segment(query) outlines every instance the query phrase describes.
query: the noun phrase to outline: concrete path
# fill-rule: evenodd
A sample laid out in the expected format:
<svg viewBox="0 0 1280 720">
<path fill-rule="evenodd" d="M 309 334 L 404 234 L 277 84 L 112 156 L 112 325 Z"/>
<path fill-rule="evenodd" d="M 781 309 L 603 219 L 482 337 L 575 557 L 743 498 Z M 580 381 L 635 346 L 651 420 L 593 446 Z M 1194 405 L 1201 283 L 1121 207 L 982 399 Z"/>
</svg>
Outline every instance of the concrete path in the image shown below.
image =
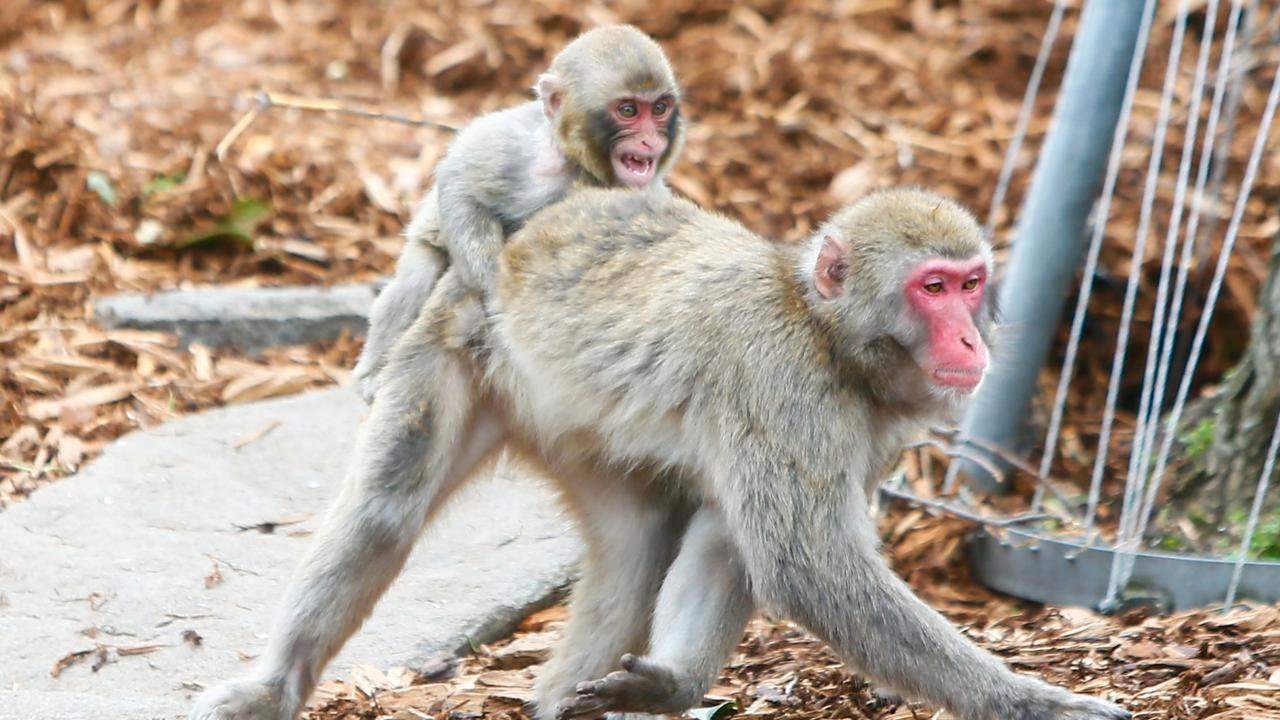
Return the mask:
<svg viewBox="0 0 1280 720">
<path fill-rule="evenodd" d="M 196 688 L 236 675 L 246 664 L 241 656 L 259 652 L 286 581 L 339 484 L 364 407 L 349 389 L 341 388 L 194 415 L 119 439 L 81 474 L 54 484 L 0 514 L 0 720 L 122 720 L 183 717 Z M 500 476 L 464 492 L 415 552 L 408 568 L 326 675 L 343 677 L 352 664 L 409 665 L 502 635 L 566 581 L 579 545 L 545 489 L 533 481 L 512 479 Z M 95 672 L 92 652 L 51 678 L 51 668 L 70 653 L 100 647 L 107 662 Z"/>
</svg>

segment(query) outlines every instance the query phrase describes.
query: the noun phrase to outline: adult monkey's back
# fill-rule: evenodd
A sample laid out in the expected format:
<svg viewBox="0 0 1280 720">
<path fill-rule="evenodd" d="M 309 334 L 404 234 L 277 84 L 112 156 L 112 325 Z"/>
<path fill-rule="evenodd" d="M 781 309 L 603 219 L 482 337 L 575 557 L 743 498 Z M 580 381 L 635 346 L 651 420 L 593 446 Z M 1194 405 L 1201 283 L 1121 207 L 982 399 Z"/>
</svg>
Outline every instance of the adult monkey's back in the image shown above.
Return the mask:
<svg viewBox="0 0 1280 720">
<path fill-rule="evenodd" d="M 878 193 L 833 216 L 803 248 L 776 245 L 689 203 L 660 194 L 586 190 L 541 213 L 513 238 L 501 257 L 498 306 L 488 358 L 492 387 L 524 434 L 550 454 L 582 451 L 583 435 L 593 438 L 601 459 L 612 464 L 669 463 L 691 469 L 692 493 L 728 521 L 718 523 L 740 556 L 756 601 L 799 621 L 832 645 L 842 658 L 877 681 L 970 720 L 1114 720 L 1130 717 L 1122 708 L 1013 673 L 913 595 L 882 559 L 867 503 L 870 490 L 910 436 L 958 410 L 985 373 L 993 312 L 984 292 L 992 261 L 989 248 L 969 213 L 939 195 L 909 190 Z M 581 687 L 591 713 L 601 710 L 666 711 L 661 698 L 633 693 L 638 673 L 624 671 Z M 722 647 L 721 638 L 688 638 L 684 641 Z M 674 678 L 688 674 L 688 668 L 673 667 Z"/>
</svg>

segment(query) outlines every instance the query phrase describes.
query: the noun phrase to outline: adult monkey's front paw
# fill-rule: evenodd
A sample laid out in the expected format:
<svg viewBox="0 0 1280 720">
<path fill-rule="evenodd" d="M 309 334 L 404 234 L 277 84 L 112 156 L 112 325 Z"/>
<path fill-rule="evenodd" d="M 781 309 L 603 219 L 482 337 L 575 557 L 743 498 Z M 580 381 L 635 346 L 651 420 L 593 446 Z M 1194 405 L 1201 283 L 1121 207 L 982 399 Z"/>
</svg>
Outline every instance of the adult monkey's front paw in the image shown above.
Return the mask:
<svg viewBox="0 0 1280 720">
<path fill-rule="evenodd" d="M 298 703 L 285 699 L 282 686 L 278 683 L 270 683 L 252 679 L 231 682 L 209 689 L 198 697 L 188 720 L 293 720 L 299 710 Z"/>
<path fill-rule="evenodd" d="M 1090 696 L 1074 694 L 1061 688 L 1033 679 L 1031 688 L 1018 705 L 1016 712 L 1010 716 L 1010 720 L 1130 720 L 1132 714 L 1123 708 L 1110 702 Z"/>
<path fill-rule="evenodd" d="M 1072 695 L 1068 701 L 1061 704 L 1052 717 L 1056 720 L 1128 720 L 1132 719 L 1132 713 L 1117 705 L 1097 698 L 1081 695 Z"/>
</svg>

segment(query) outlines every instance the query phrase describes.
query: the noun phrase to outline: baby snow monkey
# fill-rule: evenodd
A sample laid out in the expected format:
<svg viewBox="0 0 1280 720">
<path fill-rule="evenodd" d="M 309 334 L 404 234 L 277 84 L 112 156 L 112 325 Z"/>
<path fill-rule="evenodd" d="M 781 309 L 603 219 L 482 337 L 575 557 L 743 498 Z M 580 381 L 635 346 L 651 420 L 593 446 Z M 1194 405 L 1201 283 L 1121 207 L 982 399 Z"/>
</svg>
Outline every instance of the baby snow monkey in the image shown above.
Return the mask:
<svg viewBox="0 0 1280 720">
<path fill-rule="evenodd" d="M 502 242 L 536 211 L 562 198 L 575 184 L 643 188 L 661 180 L 676 159 L 683 141 L 684 123 L 679 109 L 680 93 L 673 70 L 661 47 L 644 33 L 627 24 L 590 29 L 561 50 L 535 84 L 536 100 L 479 117 L 461 131 L 436 169 L 436 181 L 409 224 L 405 244 L 394 278 L 378 297 L 372 310 L 366 344 L 354 372 L 362 398 L 371 403 L 392 346 L 412 323 L 446 268 L 456 269 L 459 282 L 488 296 Z"/>
</svg>

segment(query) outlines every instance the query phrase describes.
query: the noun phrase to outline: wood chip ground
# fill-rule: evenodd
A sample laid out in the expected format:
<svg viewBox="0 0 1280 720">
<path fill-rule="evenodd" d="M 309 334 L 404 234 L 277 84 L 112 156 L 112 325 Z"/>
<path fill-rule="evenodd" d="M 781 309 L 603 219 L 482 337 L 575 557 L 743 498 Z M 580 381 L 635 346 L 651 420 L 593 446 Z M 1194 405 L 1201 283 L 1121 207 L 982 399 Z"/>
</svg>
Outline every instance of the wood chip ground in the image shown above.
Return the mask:
<svg viewBox="0 0 1280 720">
<path fill-rule="evenodd" d="M 290 109 L 269 109 L 224 144 L 264 89 L 455 124 L 522 99 L 551 54 L 585 26 L 609 21 L 633 21 L 660 39 L 681 75 L 693 128 L 672 184 L 683 194 L 786 241 L 801 237 L 835 207 L 875 187 L 912 182 L 948 192 L 984 215 L 1052 3 L 1047 0 L 856 0 L 836 2 L 695 0 L 537 1 L 171 0 L 9 0 L 0 23 L 0 508 L 72 472 L 118 435 L 180 414 L 343 381 L 359 350 L 359 339 L 272 350 L 255 359 L 224 348 L 177 352 L 174 338 L 158 333 L 100 330 L 90 322 L 93 301 L 111 293 L 212 285 L 326 284 L 370 279 L 393 269 L 403 226 L 449 139 L 446 131 Z M 1025 606 L 980 590 L 957 569 L 960 525 L 899 509 L 886 522 L 886 538 L 899 570 L 933 603 L 1017 667 L 1084 691 L 1111 695 L 1147 718 L 1280 718 L 1280 646 L 1276 607 L 1248 608 L 1226 616 L 1207 611 L 1162 618 L 1102 618 L 1082 611 Z M 1058 476 L 1079 487 L 1086 482 L 1142 187 L 1175 4 L 1162 3 L 1115 203 L 1079 377 L 1070 399 Z M 553 610 L 527 622 L 520 635 L 463 661 L 454 679 L 426 684 L 405 670 L 367 668 L 347 682 L 326 683 L 328 702 L 313 718 L 520 716 L 532 666 L 544 655 L 559 619 Z M 789 625 L 757 621 L 714 692 L 746 713 L 783 718 L 927 718 L 930 710 L 880 699 L 814 641 Z M 1202 375 L 1212 381 L 1237 357 L 1279 219 L 1280 153 L 1267 153 L 1247 212 Z M 1080 14 L 1072 2 L 995 237 L 1004 248 L 1043 136 Z M 1227 174 L 1228 188 L 1239 177 L 1270 80 L 1277 49 L 1260 44 L 1244 84 Z M 1152 233 L 1163 238 L 1175 163 L 1165 161 Z M 1154 297 L 1158 244 L 1142 259 L 1143 298 Z M 1179 68 L 1178 100 L 1188 97 L 1195 53 L 1188 49 Z M 907 463 L 913 478 L 935 477 L 938 465 L 922 452 Z M 1197 252 L 1197 268 L 1211 265 L 1218 242 L 1212 234 Z M 1274 35 L 1277 15 L 1263 12 L 1254 37 Z M 1115 443 L 1128 444 L 1133 418 L 1121 411 Z M 1177 158 L 1182 117 L 1176 114 L 1166 156 Z M 1190 34 L 1198 38 L 1204 3 L 1194 3 Z M 1055 382 L 1052 362 L 1043 377 L 1046 397 Z M 1211 209 L 1219 219 L 1229 210 L 1230 195 Z M 1139 306 L 1139 329 L 1151 310 L 1146 300 Z"/>
</svg>

